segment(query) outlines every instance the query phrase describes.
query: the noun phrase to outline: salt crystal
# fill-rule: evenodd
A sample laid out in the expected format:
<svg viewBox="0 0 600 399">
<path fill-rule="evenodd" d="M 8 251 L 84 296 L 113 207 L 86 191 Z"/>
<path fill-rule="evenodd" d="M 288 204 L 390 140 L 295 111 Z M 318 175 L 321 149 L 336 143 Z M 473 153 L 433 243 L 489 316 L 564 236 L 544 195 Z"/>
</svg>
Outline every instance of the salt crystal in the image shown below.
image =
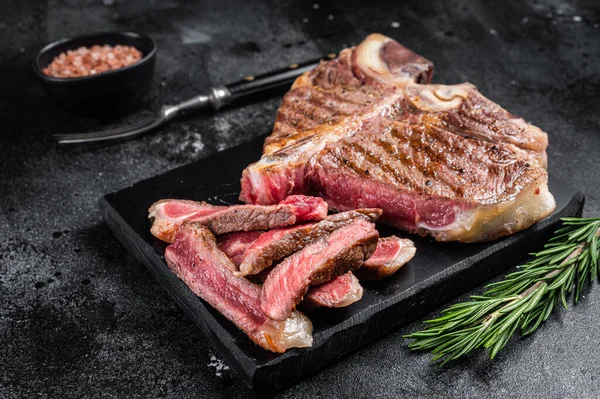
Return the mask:
<svg viewBox="0 0 600 399">
<path fill-rule="evenodd" d="M 529 19 L 528 17 L 524 17 L 521 21 L 521 24 L 524 25 L 528 23 Z"/>
<path fill-rule="evenodd" d="M 335 19 L 334 18 L 334 16 L 332 15 L 328 15 L 328 19 L 331 20 Z"/>
<path fill-rule="evenodd" d="M 497 35 L 499 33 L 494 29 L 493 28 L 489 30 L 489 33 L 493 35 Z"/>
<path fill-rule="evenodd" d="M 309 19 L 307 18 L 303 18 L 303 20 L 301 20 L 305 23 L 308 23 L 309 21 Z"/>
<path fill-rule="evenodd" d="M 391 23 L 391 26 L 394 28 L 398 28 L 400 27 L 400 23 L 396 21 L 395 21 Z"/>
<path fill-rule="evenodd" d="M 313 5 L 313 9 L 314 9 L 316 10 L 320 8 L 320 5 L 316 3 L 314 4 Z"/>
<path fill-rule="evenodd" d="M 578 15 L 574 16 L 573 17 L 573 21 L 576 22 L 580 22 L 582 21 L 582 17 L 580 16 L 576 16 Z"/>
</svg>

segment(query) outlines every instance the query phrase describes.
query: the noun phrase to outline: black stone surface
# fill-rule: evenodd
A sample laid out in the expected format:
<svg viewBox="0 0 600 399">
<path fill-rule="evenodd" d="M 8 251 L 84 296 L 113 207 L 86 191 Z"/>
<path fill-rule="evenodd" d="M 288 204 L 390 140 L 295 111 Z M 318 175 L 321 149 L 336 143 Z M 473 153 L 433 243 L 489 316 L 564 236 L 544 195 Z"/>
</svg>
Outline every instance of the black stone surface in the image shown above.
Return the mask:
<svg viewBox="0 0 600 399">
<path fill-rule="evenodd" d="M 0 121 L 0 337 L 0 397 L 246 397 L 251 392 L 224 366 L 212 346 L 144 267 L 128 254 L 101 219 L 96 200 L 105 194 L 269 132 L 280 99 L 276 98 L 212 116 L 200 116 L 172 124 L 155 134 L 128 143 L 89 147 L 55 148 L 50 133 L 83 131 L 139 119 L 163 102 L 183 99 L 206 87 L 327 53 L 357 42 L 373 30 L 392 36 L 436 63 L 435 82 L 453 83 L 470 80 L 487 96 L 549 132 L 549 172 L 586 194 L 585 216 L 599 216 L 600 102 L 600 5 L 593 1 L 408 2 L 258 2 L 240 1 L 196 3 L 172 0 L 148 3 L 140 1 L 6 0 L 0 6 Z M 420 328 L 420 322 L 410 324 L 278 395 L 287 398 L 322 397 L 492 397 L 599 398 L 600 354 L 595 350 L 600 343 L 597 315 L 600 311 L 600 290 L 594 285 L 579 306 L 556 312 L 537 333 L 526 339 L 516 339 L 491 363 L 483 352 L 443 369 L 430 365 L 430 355 L 409 353 L 402 335 Z M 96 31 L 130 29 L 150 34 L 159 45 L 154 85 L 140 108 L 121 121 L 107 122 L 71 117 L 46 98 L 28 67 L 38 47 L 59 38 Z"/>
<path fill-rule="evenodd" d="M 522 260 L 534 248 L 541 247 L 560 226 L 560 217 L 581 216 L 584 196 L 553 177 L 549 178 L 549 187 L 556 201 L 556 209 L 551 215 L 525 231 L 487 243 L 471 244 L 435 242 L 432 238 L 410 236 L 418 250 L 414 258 L 392 277 L 379 282 L 363 282 L 365 293 L 361 300 L 350 306 L 339 309 L 319 309 L 307 313 L 313 324 L 313 343 L 310 348 L 292 349 L 283 354 L 274 354 L 257 346 L 229 321 L 196 296 L 169 268 L 164 261 L 165 244 L 151 235 L 149 231 L 151 223 L 147 218 L 148 210 L 153 203 L 165 198 L 180 198 L 229 205 L 239 203 L 239 179 L 245 167 L 261 156 L 264 137 L 260 136 L 248 142 L 155 177 L 150 178 L 102 198 L 99 202 L 102 216 L 115 235 L 137 259 L 141 260 L 164 288 L 171 294 L 185 312 L 199 327 L 239 377 L 260 396 L 274 393 L 313 374 L 349 353 L 413 320 L 505 270 L 509 265 L 504 260 L 508 257 Z M 408 237 L 409 235 L 385 226 L 378 226 L 382 235 L 394 234 Z"/>
</svg>

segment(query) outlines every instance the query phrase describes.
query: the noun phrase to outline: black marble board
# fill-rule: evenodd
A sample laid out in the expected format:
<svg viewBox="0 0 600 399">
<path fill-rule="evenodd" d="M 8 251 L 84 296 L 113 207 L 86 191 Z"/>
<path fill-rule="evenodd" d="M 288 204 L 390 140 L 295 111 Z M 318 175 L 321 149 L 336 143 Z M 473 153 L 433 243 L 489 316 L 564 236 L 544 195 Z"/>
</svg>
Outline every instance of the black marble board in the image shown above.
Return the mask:
<svg viewBox="0 0 600 399">
<path fill-rule="evenodd" d="M 431 239 L 413 236 L 385 226 L 378 227 L 383 235 L 393 234 L 410 237 L 416 243 L 417 255 L 391 278 L 380 282 L 362 282 L 366 292 L 360 301 L 346 308 L 336 309 L 319 309 L 308 314 L 314 325 L 314 342 L 312 348 L 292 349 L 283 354 L 274 354 L 257 346 L 230 322 L 196 296 L 170 271 L 163 258 L 165 244 L 151 236 L 146 212 L 152 203 L 163 198 L 192 199 L 217 204 L 238 203 L 240 173 L 247 165 L 260 157 L 264 136 L 249 142 L 135 184 L 129 187 L 101 198 L 99 202 L 103 218 L 116 236 L 150 271 L 198 326 L 245 383 L 260 395 L 271 394 L 291 385 L 329 365 L 345 355 L 434 309 L 513 265 L 532 251 L 541 247 L 557 226 L 562 216 L 581 216 L 584 200 L 583 195 L 550 175 L 549 186 L 557 202 L 557 207 L 553 214 L 523 232 L 488 243 L 477 244 L 437 243 Z"/>
</svg>

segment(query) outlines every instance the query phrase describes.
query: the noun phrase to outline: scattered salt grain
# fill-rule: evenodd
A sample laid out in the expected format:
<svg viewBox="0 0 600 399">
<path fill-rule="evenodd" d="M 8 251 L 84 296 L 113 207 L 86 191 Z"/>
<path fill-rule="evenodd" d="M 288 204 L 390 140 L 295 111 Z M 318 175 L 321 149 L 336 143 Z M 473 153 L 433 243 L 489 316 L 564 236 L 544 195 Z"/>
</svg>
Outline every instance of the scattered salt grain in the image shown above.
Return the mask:
<svg viewBox="0 0 600 399">
<path fill-rule="evenodd" d="M 582 17 L 577 15 L 575 16 L 573 16 L 573 21 L 576 22 L 580 22 L 582 21 Z"/>
<path fill-rule="evenodd" d="M 331 20 L 335 19 L 334 18 L 334 16 L 330 14 L 329 16 L 328 14 L 328 19 Z"/>
<path fill-rule="evenodd" d="M 391 23 L 391 26 L 394 28 L 398 28 L 400 27 L 400 23 L 396 21 L 395 21 Z"/>
<path fill-rule="evenodd" d="M 303 23 L 308 23 L 309 21 L 309 19 L 307 18 L 303 18 L 302 22 L 303 20 Z"/>
<path fill-rule="evenodd" d="M 320 8 L 320 5 L 316 3 L 314 4 L 313 5 L 313 9 L 314 9 L 316 10 Z"/>
<path fill-rule="evenodd" d="M 493 28 L 489 30 L 489 33 L 493 35 L 497 35 L 499 33 L 494 29 Z"/>
<path fill-rule="evenodd" d="M 221 377 L 222 375 L 221 371 L 225 371 L 230 370 L 230 367 L 222 361 L 220 359 L 216 358 L 217 357 L 213 355 L 209 358 L 211 362 L 207 365 L 210 367 L 214 367 L 216 372 L 215 373 L 216 376 Z"/>
<path fill-rule="evenodd" d="M 524 17 L 521 21 L 521 24 L 524 25 L 528 23 L 529 22 L 529 18 L 528 17 Z"/>
</svg>

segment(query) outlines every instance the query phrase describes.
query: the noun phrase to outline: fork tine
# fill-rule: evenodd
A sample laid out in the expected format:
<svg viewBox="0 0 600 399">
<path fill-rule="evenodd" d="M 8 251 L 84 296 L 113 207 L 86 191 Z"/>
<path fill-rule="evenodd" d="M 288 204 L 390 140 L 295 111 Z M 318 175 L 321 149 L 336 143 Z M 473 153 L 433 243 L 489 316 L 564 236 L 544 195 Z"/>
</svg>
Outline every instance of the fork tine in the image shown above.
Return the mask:
<svg viewBox="0 0 600 399">
<path fill-rule="evenodd" d="M 152 124 L 161 118 L 153 117 L 149 117 L 142 120 L 133 124 L 105 130 L 101 131 L 83 133 L 65 134 L 53 134 L 53 138 L 58 141 L 69 139 L 78 139 L 76 140 L 99 138 L 106 138 L 116 136 L 140 129 L 144 127 Z"/>
</svg>

